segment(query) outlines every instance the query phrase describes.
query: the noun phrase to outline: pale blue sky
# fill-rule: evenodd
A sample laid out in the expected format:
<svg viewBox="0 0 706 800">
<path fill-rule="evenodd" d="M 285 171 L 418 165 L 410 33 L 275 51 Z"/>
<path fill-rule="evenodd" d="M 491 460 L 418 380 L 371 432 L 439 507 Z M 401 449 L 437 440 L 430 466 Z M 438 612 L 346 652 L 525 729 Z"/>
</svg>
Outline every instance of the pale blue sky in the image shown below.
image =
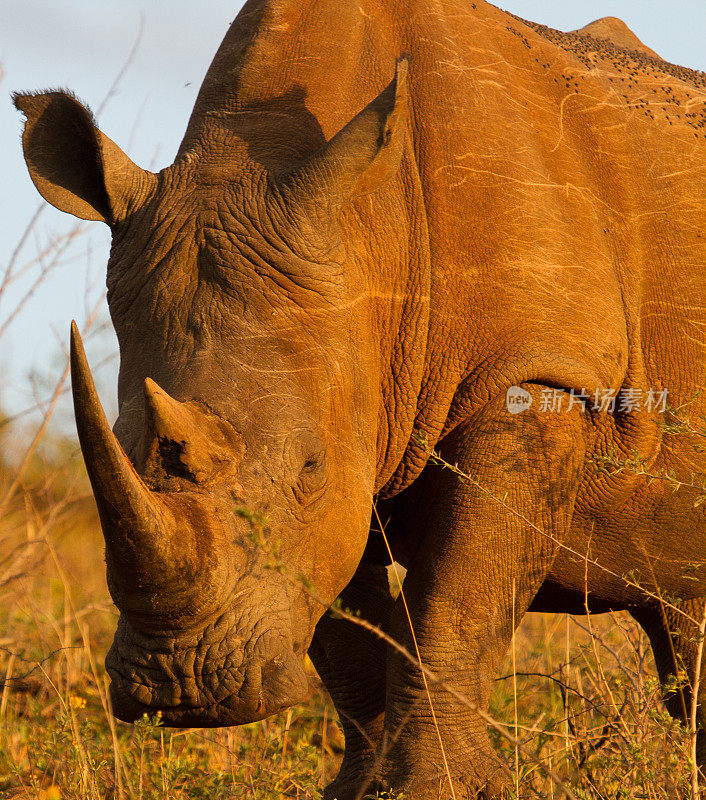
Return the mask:
<svg viewBox="0 0 706 800">
<path fill-rule="evenodd" d="M 204 73 L 224 33 L 240 7 L 238 0 L 211 0 L 199 3 L 182 1 L 122 0 L 118 3 L 99 0 L 2 0 L 0 7 L 0 62 L 5 70 L 0 89 L 0 275 L 39 199 L 24 168 L 20 146 L 21 119 L 8 100 L 10 91 L 68 86 L 96 110 L 132 47 L 142 24 L 143 34 L 137 55 L 98 119 L 102 128 L 140 165 L 157 169 L 169 164 L 179 142 Z M 26 376 L 33 370 L 45 373 L 58 363 L 71 318 L 85 319 L 87 283 L 93 298 L 102 290 L 108 242 L 108 230 L 98 223 L 86 223 L 87 230 L 62 264 L 36 293 L 0 343 L 0 403 L 17 411 L 33 401 Z M 510 0 L 497 4 L 526 18 L 565 30 L 578 28 L 603 15 L 621 17 L 645 43 L 666 59 L 698 69 L 706 69 L 706 2 L 700 0 Z M 49 207 L 42 213 L 37 238 L 29 240 L 17 264 L 26 263 L 46 239 L 68 231 L 73 219 Z M 23 281 L 18 281 L 0 304 L 0 326 L 32 278 L 32 270 Z M 104 397 L 109 408 L 115 408 L 114 368 L 103 369 Z M 105 339 L 94 347 L 93 359 L 113 344 Z"/>
</svg>

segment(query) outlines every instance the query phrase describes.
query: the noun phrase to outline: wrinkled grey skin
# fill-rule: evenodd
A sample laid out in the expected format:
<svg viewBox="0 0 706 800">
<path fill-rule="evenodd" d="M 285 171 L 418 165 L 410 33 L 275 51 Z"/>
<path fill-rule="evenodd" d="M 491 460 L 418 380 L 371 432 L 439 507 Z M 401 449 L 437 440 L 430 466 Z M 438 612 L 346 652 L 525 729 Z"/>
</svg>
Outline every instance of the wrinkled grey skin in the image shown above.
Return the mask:
<svg viewBox="0 0 706 800">
<path fill-rule="evenodd" d="M 115 713 L 126 721 L 158 708 L 169 725 L 231 725 L 259 719 L 301 699 L 307 687 L 301 660 L 308 650 L 339 711 L 346 734 L 345 762 L 325 797 L 352 800 L 372 785 L 391 787 L 414 799 L 502 795 L 508 774 L 491 749 L 482 715 L 515 625 L 526 611 L 630 610 L 649 633 L 665 681 L 681 657 L 694 678 L 697 661 L 693 618 L 706 591 L 704 508 L 687 489 L 678 494 L 644 474 L 670 471 L 687 483 L 704 468 L 697 431 L 650 407 L 543 410 L 542 396 L 668 390 L 671 404 L 699 418 L 706 375 L 703 342 L 706 301 L 702 119 L 682 110 L 706 95 L 705 77 L 662 61 L 615 19 L 567 35 L 516 19 L 481 1 L 250 0 L 233 24 L 210 67 L 174 164 L 154 175 L 134 165 L 69 94 L 53 92 L 15 97 L 27 120 L 23 143 L 31 177 L 44 197 L 62 210 L 111 225 L 113 244 L 108 269 L 108 302 L 120 345 L 119 418 L 109 431 L 76 330 L 72 334 L 72 376 L 78 432 L 105 534 L 109 588 L 122 616 L 107 661 Z M 399 641 L 447 684 L 425 686 L 419 667 L 366 630 L 323 612 L 336 597 Z M 389 595 L 382 525 L 395 558 L 407 568 L 404 605 Z M 522 386 L 534 402 L 524 413 L 510 414 L 504 399 L 512 386 Z M 643 469 L 597 470 L 598 462 L 637 456 Z M 676 717 L 690 713 L 690 692 L 667 698 Z M 428 461 L 431 446 L 470 479 Z M 660 107 L 636 111 L 648 87 Z M 664 610 L 659 596 L 677 598 Z M 699 764 L 706 751 L 699 733 Z"/>
</svg>

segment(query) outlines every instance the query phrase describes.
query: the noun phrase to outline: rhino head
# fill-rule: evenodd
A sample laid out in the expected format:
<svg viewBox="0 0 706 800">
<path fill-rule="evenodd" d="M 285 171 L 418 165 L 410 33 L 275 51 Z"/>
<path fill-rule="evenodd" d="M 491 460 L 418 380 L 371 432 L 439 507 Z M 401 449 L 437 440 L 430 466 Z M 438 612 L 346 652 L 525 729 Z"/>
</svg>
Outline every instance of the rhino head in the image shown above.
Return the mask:
<svg viewBox="0 0 706 800">
<path fill-rule="evenodd" d="M 301 700 L 307 685 L 302 663 L 318 618 L 349 581 L 365 548 L 375 487 L 381 396 L 381 360 L 361 241 L 337 223 L 348 202 L 380 186 L 399 169 L 405 129 L 406 63 L 401 61 L 393 83 L 327 143 L 293 163 L 271 166 L 252 157 L 237 120 L 205 115 L 200 132 L 169 167 L 156 174 L 139 168 L 98 128 L 86 108 L 65 92 L 15 95 L 15 104 L 27 116 L 22 145 L 31 177 L 42 196 L 60 210 L 110 225 L 113 244 L 107 269 L 108 303 L 120 345 L 119 416 L 111 431 L 102 409 L 76 327 L 72 328 L 71 369 L 77 428 L 104 535 L 109 590 L 121 614 L 107 662 L 115 714 L 127 722 L 159 709 L 166 725 L 233 725 L 257 720 Z"/>
</svg>

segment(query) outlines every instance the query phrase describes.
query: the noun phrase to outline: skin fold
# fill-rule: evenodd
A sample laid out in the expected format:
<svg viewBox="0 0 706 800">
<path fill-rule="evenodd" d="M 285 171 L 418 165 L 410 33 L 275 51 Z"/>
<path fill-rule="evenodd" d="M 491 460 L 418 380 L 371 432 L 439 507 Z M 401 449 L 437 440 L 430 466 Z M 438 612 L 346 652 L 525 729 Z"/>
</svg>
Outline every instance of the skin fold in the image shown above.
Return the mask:
<svg viewBox="0 0 706 800">
<path fill-rule="evenodd" d="M 14 96 L 26 118 L 22 147 L 38 192 L 62 211 L 110 225 L 113 241 L 107 272 L 108 302 L 120 345 L 119 416 L 111 432 L 102 410 L 76 328 L 72 335 L 72 376 L 78 432 L 105 534 L 108 584 L 121 616 L 107 663 L 116 715 L 129 721 L 158 708 L 171 726 L 235 725 L 260 719 L 301 700 L 307 689 L 301 661 L 308 650 L 339 711 L 346 737 L 346 758 L 324 797 L 351 800 L 374 788 L 389 788 L 415 800 L 502 796 L 508 773 L 491 748 L 481 715 L 514 630 L 525 612 L 628 609 L 647 631 L 665 682 L 681 660 L 695 678 L 695 630 L 706 589 L 704 508 L 694 487 L 675 493 L 661 475 L 696 486 L 703 468 L 698 417 L 704 410 L 706 81 L 704 75 L 663 61 L 613 17 L 568 34 L 521 20 L 484 2 L 416 0 L 249 0 L 229 30 L 208 71 L 174 163 L 155 174 L 137 167 L 97 126 L 86 108 L 64 91 Z M 337 599 L 405 646 L 444 682 L 427 687 L 417 666 L 368 630 L 325 610 Z M 383 527 L 394 558 L 407 569 L 403 600 L 390 595 Z M 668 407 L 593 402 L 667 391 Z M 667 700 L 676 718 L 690 713 L 686 688 Z M 524 391 L 525 411 L 512 413 L 506 397 Z"/>
</svg>

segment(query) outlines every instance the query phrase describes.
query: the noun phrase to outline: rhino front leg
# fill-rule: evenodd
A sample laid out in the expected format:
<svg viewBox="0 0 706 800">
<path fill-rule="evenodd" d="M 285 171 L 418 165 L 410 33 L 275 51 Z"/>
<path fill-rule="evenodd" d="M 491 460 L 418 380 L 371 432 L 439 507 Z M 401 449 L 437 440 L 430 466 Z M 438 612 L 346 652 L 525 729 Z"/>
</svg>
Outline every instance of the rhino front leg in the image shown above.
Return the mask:
<svg viewBox="0 0 706 800">
<path fill-rule="evenodd" d="M 386 689 L 386 648 L 381 640 L 360 626 L 328 612 L 318 623 L 309 653 L 315 667 L 332 698 L 342 723 L 345 739 L 345 754 L 338 776 L 324 791 L 325 800 L 354 800 L 374 771 L 377 746 L 383 732 Z M 371 541 L 353 578 L 339 598 L 343 607 L 360 614 L 362 618 L 382 628 L 387 628 L 393 605 L 385 562 L 389 560 L 378 538 L 371 537 Z"/>
<path fill-rule="evenodd" d="M 525 412 L 514 417 L 498 409 L 456 429 L 439 447 L 445 460 L 458 466 L 471 480 L 441 465 L 429 463 L 404 516 L 417 545 L 403 587 L 414 633 L 412 637 L 406 609 L 400 599 L 394 611 L 392 633 L 413 654 L 418 651 L 423 664 L 437 677 L 425 679 L 416 664 L 394 651 L 388 657 L 387 707 L 383 743 L 389 747 L 378 775 L 380 784 L 413 800 L 503 796 L 510 775 L 490 745 L 486 723 L 476 709 L 487 711 L 494 681 L 510 642 L 514 625 L 519 623 L 551 566 L 556 548 L 568 526 L 583 461 L 585 430 L 578 415 Z"/>
</svg>

